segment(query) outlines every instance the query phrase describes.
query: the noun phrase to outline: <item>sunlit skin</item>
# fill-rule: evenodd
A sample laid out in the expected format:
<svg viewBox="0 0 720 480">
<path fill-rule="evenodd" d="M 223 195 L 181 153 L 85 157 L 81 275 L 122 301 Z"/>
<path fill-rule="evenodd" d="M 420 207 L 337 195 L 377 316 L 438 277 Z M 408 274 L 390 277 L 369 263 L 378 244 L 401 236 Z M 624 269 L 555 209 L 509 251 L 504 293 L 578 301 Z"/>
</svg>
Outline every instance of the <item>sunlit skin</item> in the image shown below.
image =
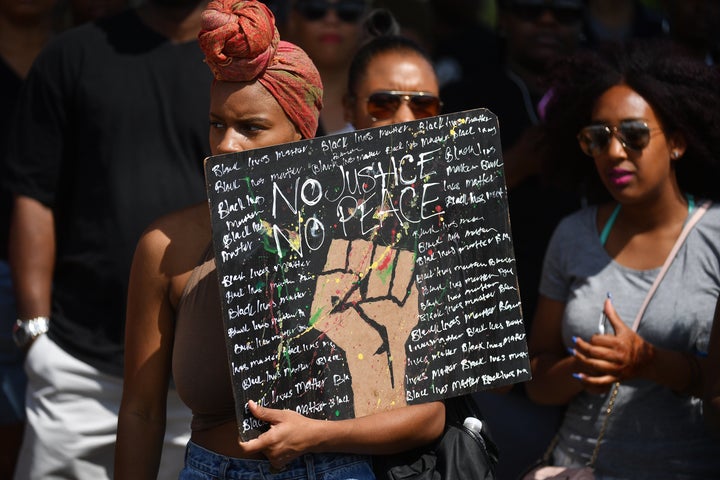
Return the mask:
<svg viewBox="0 0 720 480">
<path fill-rule="evenodd" d="M 244 84 L 233 82 L 214 82 L 211 90 L 209 139 L 212 155 L 236 152 L 300 140 L 303 136 L 289 119 L 275 98 L 259 83 L 255 82 Z"/>
<path fill-rule="evenodd" d="M 673 162 L 682 161 L 687 143 L 681 134 L 661 130 L 652 132 L 648 146 L 639 151 L 624 147 L 614 136 L 606 149 L 595 154 L 592 159 L 602 181 L 615 201 L 599 206 L 596 221 L 598 232 L 602 229 L 618 202 L 622 206 L 604 247 L 608 255 L 621 266 L 637 270 L 660 268 L 676 240 L 688 215 L 688 203 L 678 185 Z M 565 404 L 583 390 L 596 394 L 607 392 L 615 381 L 639 378 L 647 379 L 676 390 L 683 388 L 687 385 L 686 371 L 676 366 L 684 364 L 679 353 L 661 348 L 648 342 L 629 327 L 617 314 L 610 300 L 605 301 L 604 312 L 609 319 L 614 334 L 604 335 L 596 334 L 589 338 L 577 338 L 570 356 L 562 342 L 561 327 L 566 304 L 540 295 L 529 344 L 534 378 L 527 385 L 528 393 L 535 402 L 550 404 Z M 663 127 L 654 110 L 641 95 L 628 86 L 620 84 L 609 88 L 596 100 L 591 116 L 591 122 L 617 126 L 622 120 L 643 120 L 653 130 Z"/>
<path fill-rule="evenodd" d="M 369 63 L 365 77 L 358 82 L 357 90 L 353 101 L 346 101 L 346 119 L 357 129 L 375 127 L 415 120 L 415 116 L 407 103 L 403 101 L 393 116 L 385 120 L 375 120 L 368 114 L 366 104 L 367 97 L 373 93 L 382 90 L 392 90 L 426 92 L 439 96 L 439 86 L 432 66 L 427 60 L 417 53 L 407 50 L 386 52 L 377 56 Z"/>
<path fill-rule="evenodd" d="M 617 138 L 612 137 L 609 147 L 594 157 L 594 161 L 602 182 L 614 198 L 621 203 L 641 203 L 652 204 L 664 198 L 675 200 L 681 196 L 673 166 L 673 150 L 680 158 L 684 152 L 684 144 L 679 144 L 678 139 L 668 138 L 660 130 L 662 126 L 650 105 L 636 92 L 626 85 L 618 85 L 607 90 L 598 100 L 592 114 L 592 123 L 601 123 L 611 126 L 616 126 L 623 120 L 643 120 L 652 131 L 649 145 L 640 151 L 624 148 Z"/>
<path fill-rule="evenodd" d="M 128 303 L 128 330 L 136 333 L 126 340 L 126 372 L 136 372 L 125 385 L 123 410 L 144 412 L 147 417 L 163 416 L 165 391 L 157 391 L 155 383 L 164 384 L 163 376 L 170 371 L 171 347 L 165 339 L 174 336 L 174 314 L 192 271 L 211 241 L 210 213 L 206 202 L 163 217 L 148 229 L 139 242 L 131 276 Z M 212 155 L 236 152 L 299 140 L 301 135 L 274 97 L 259 83 L 216 82 L 211 87 L 209 118 L 209 138 Z M 192 433 L 192 441 L 224 455 L 247 458 L 262 458 L 261 448 L 254 450 L 241 449 L 238 443 L 237 424 L 232 422 Z M 131 414 L 127 414 L 128 420 L 119 424 L 119 429 L 140 428 L 147 432 L 147 425 L 137 426 Z M 148 369 L 149 359 L 155 357 L 162 368 Z M 123 444 L 119 451 L 133 447 Z M 138 372 L 149 372 L 143 376 Z"/>
<path fill-rule="evenodd" d="M 163 217 L 150 226 L 138 243 L 131 272 L 128 301 L 125 354 L 125 381 L 118 425 L 118 443 L 116 449 L 116 463 L 121 471 L 115 478 L 156 478 L 164 427 L 167 386 L 171 369 L 176 310 L 191 273 L 211 242 L 211 227 L 207 201 Z M 271 424 L 270 430 L 247 442 L 239 442 L 237 423 L 233 421 L 192 433 L 192 442 L 222 455 L 239 458 L 267 458 L 275 467 L 281 467 L 302 454 L 312 452 L 388 453 L 426 443 L 438 437 L 444 426 L 444 406 L 436 402 L 412 406 L 361 418 L 331 422 L 307 418 L 293 411 L 263 408 L 250 401 L 250 411 L 257 418 Z M 300 140 L 301 134 L 272 95 L 259 83 L 216 82 L 212 85 L 209 118 L 209 137 L 212 154 L 221 154 L 242 151 Z"/>
</svg>

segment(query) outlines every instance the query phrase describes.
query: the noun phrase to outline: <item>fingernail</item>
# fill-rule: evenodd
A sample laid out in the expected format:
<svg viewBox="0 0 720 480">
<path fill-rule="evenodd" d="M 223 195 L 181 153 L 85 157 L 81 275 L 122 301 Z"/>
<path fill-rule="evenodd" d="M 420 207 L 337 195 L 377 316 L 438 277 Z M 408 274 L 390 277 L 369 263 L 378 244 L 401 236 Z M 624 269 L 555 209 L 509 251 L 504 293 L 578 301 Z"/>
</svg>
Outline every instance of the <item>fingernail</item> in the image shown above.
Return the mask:
<svg viewBox="0 0 720 480">
<path fill-rule="evenodd" d="M 572 337 L 572 342 L 575 344 L 577 341 L 579 337 L 575 336 Z"/>
<path fill-rule="evenodd" d="M 568 353 L 572 356 L 575 356 L 576 352 L 577 351 L 573 348 L 569 347 L 567 349 Z"/>
<path fill-rule="evenodd" d="M 583 375 L 579 373 L 573 373 L 572 376 L 577 379 L 580 380 L 584 379 L 583 378 Z"/>
<path fill-rule="evenodd" d="M 612 303 L 612 295 L 608 290 L 607 295 L 607 299 L 609 299 Z"/>
</svg>

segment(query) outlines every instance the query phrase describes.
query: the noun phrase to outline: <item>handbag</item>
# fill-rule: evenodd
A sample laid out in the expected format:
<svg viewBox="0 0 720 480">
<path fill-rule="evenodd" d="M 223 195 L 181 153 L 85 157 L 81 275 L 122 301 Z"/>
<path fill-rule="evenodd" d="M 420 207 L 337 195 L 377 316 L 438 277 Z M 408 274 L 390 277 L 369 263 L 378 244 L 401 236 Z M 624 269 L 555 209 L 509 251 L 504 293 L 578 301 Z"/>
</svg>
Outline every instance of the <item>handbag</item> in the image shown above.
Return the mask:
<svg viewBox="0 0 720 480">
<path fill-rule="evenodd" d="M 435 443 L 406 452 L 392 455 L 379 455 L 374 457 L 373 463 L 376 479 L 384 480 L 495 480 L 495 468 L 498 461 L 498 450 L 476 404 L 471 395 L 464 395 L 445 400 L 446 419 L 444 432 Z M 471 417 L 482 422 L 482 428 L 478 429 L 466 427 L 465 420 Z"/>
<path fill-rule="evenodd" d="M 557 433 L 540 460 L 528 469 L 527 473 L 521 475 L 521 480 L 594 480 L 594 465 L 598 457 L 601 441 L 603 437 L 619 391 L 620 383 L 615 381 L 609 399 L 606 414 L 590 459 L 584 467 L 574 467 L 554 466 L 550 465 L 550 458 L 559 438 Z M 695 213 L 685 225 L 667 257 L 661 269 L 647 294 L 635 319 L 632 327 L 633 331 L 637 330 L 645 310 L 676 255 L 679 249 L 692 228 L 707 210 L 710 204 L 709 200 L 699 207 Z"/>
<path fill-rule="evenodd" d="M 590 459 L 585 466 L 579 467 L 554 466 L 550 464 L 550 460 L 552 453 L 559 439 L 559 434 L 555 435 L 540 461 L 529 468 L 529 471 L 521 476 L 521 480 L 594 480 L 594 465 L 598 455 L 601 441 L 604 436 L 608 422 L 610 416 L 619 390 L 619 382 L 615 382 L 611 393 L 603 423 Z"/>
<path fill-rule="evenodd" d="M 583 467 L 571 467 L 549 466 L 542 466 L 532 471 L 522 479 L 533 480 L 594 480 L 594 472 L 592 468 L 587 466 Z"/>
</svg>

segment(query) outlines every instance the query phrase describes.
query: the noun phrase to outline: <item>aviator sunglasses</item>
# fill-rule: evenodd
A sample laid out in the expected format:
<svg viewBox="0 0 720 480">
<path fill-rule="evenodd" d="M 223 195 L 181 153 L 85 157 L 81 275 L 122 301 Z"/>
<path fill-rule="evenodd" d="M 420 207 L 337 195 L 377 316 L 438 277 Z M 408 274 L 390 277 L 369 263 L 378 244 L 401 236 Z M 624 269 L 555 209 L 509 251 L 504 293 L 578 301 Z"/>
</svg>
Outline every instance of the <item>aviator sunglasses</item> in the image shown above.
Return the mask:
<svg viewBox="0 0 720 480">
<path fill-rule="evenodd" d="M 653 132 L 662 130 L 659 128 L 651 129 L 644 121 L 636 120 L 626 120 L 620 122 L 618 126 L 610 126 L 602 124 L 598 124 L 586 126 L 578 133 L 577 138 L 580 146 L 584 153 L 589 156 L 595 156 L 605 151 L 608 147 L 613 136 L 619 140 L 623 148 L 635 151 L 640 151 L 647 147 Z"/>
<path fill-rule="evenodd" d="M 366 11 L 366 5 L 364 0 L 348 1 L 340 1 L 333 3 L 326 0 L 298 0 L 294 6 L 296 11 L 309 21 L 316 21 L 325 18 L 329 10 L 333 9 L 340 20 L 347 23 L 356 23 Z"/>
<path fill-rule="evenodd" d="M 368 113 L 374 121 L 381 120 L 385 120 L 391 118 L 400 107 L 403 102 L 407 102 L 416 119 L 420 119 L 439 115 L 442 104 L 438 97 L 429 92 L 407 91 L 381 90 L 373 93 L 368 97 L 366 106 Z"/>
</svg>

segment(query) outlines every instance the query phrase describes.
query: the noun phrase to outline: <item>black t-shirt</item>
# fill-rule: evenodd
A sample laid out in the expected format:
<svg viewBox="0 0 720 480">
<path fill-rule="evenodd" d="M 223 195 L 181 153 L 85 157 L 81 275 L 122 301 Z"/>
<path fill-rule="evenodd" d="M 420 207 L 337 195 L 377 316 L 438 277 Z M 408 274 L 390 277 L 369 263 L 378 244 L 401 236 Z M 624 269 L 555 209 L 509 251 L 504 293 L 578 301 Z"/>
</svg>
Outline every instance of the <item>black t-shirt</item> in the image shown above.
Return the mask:
<svg viewBox="0 0 720 480">
<path fill-rule="evenodd" d="M 175 44 L 146 27 L 132 9 L 120 14 L 61 33 L 38 57 L 22 89 L 20 108 L 11 137 L 5 183 L 11 191 L 33 198 L 54 209 L 57 251 L 54 277 L 50 335 L 64 350 L 104 371 L 121 374 L 128 275 L 135 247 L 140 235 L 152 220 L 166 213 L 205 200 L 202 160 L 209 154 L 208 131 L 209 91 L 212 79 L 197 41 Z"/>
<path fill-rule="evenodd" d="M 10 128 L 12 123 L 12 113 L 16 107 L 18 95 L 22 85 L 22 78 L 0 57 L 0 178 L 5 177 L 5 159 Z M 9 230 L 10 215 L 12 204 L 12 198 L 7 189 L 0 185 L 0 260 L 7 260 L 7 246 Z"/>
<path fill-rule="evenodd" d="M 563 217 L 580 207 L 580 199 L 576 196 L 545 184 L 537 174 L 528 177 L 508 191 L 508 202 L 519 286 L 525 327 L 529 333 L 536 305 L 544 255 L 554 228 Z M 532 96 L 522 81 L 502 66 L 497 66 L 486 71 L 482 74 L 445 87 L 441 92 L 445 112 L 461 111 L 476 108 L 487 108 L 497 116 L 499 125 L 503 150 L 506 151 L 516 143 L 527 129 L 539 122 L 536 106 L 540 99 Z M 529 162 L 540 160 L 537 158 L 527 158 Z"/>
</svg>

